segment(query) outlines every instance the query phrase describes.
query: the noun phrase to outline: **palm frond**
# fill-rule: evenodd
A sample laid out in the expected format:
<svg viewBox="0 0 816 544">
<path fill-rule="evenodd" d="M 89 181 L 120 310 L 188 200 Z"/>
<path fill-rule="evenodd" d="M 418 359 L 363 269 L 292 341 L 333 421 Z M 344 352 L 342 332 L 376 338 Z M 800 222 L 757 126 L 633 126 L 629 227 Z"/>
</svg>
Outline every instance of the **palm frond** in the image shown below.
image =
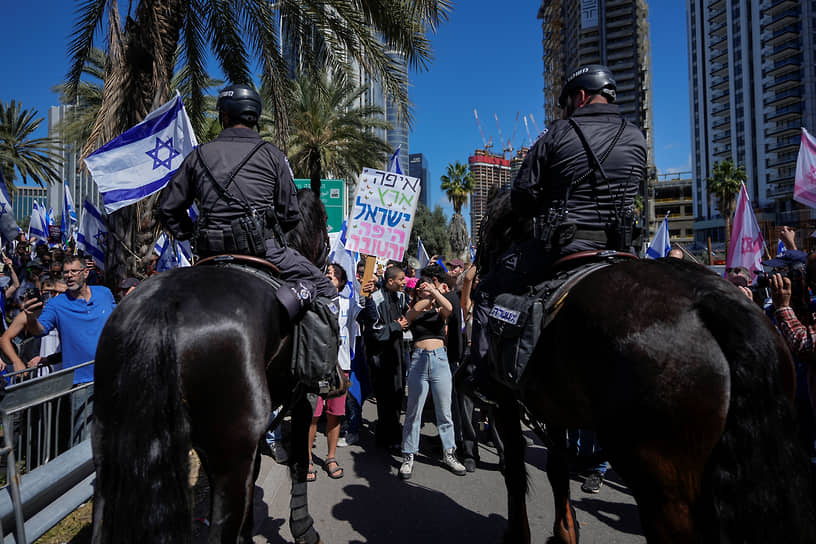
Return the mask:
<svg viewBox="0 0 816 544">
<path fill-rule="evenodd" d="M 114 0 L 87 0 L 75 10 L 77 18 L 72 34 L 68 52 L 71 59 L 71 66 L 67 75 L 66 91 L 69 101 L 73 99 L 87 60 L 92 51 L 94 34 L 101 26 L 105 12 L 106 5 L 111 4 L 115 6 Z"/>
</svg>

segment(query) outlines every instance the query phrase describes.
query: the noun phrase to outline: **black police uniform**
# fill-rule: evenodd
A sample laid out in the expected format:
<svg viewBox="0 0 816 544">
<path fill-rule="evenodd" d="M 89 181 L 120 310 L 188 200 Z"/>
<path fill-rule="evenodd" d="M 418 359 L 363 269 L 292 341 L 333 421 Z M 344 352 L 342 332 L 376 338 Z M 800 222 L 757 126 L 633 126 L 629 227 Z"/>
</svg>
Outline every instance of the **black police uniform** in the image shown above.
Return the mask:
<svg viewBox="0 0 816 544">
<path fill-rule="evenodd" d="M 247 214 L 247 206 L 255 210 L 268 210 L 270 233 L 275 221 L 283 233 L 292 229 L 301 219 L 293 178 L 285 154 L 270 143 L 264 142 L 256 131 L 241 127 L 230 127 L 224 129 L 214 141 L 200 146 L 186 158 L 163 192 L 159 207 L 160 221 L 178 239 L 188 239 L 194 236 L 194 224 L 186 213 L 196 197 L 199 201 L 198 207 L 200 211 L 196 249 L 200 257 L 222 253 L 240 253 L 232 236 L 231 222 Z M 279 268 L 283 279 L 288 281 L 305 280 L 314 284 L 319 296 L 332 297 L 337 294 L 333 285 L 317 267 L 293 249 L 283 245 L 271 235 L 265 242 L 267 259 Z M 240 166 L 226 190 L 217 190 L 213 177 L 223 189 L 231 174 Z M 240 165 L 251 152 L 250 158 Z"/>
<path fill-rule="evenodd" d="M 513 245 L 499 260 L 495 267 L 482 279 L 474 296 L 474 317 L 472 351 L 473 362 L 479 367 L 487 352 L 487 336 L 484 330 L 493 299 L 499 293 L 524 291 L 527 287 L 545 280 L 552 264 L 560 257 L 580 251 L 609 249 L 628 250 L 617 246 L 611 227 L 622 210 L 632 210 L 635 197 L 646 170 L 647 146 L 642 132 L 635 126 L 624 121 L 616 104 L 592 103 L 575 110 L 570 119 L 578 125 L 588 145 L 602 164 L 606 179 L 597 171 L 572 186 L 565 208 L 565 222 L 575 224 L 575 238 L 563 245 L 535 239 Z M 545 217 L 550 209 L 559 207 L 559 203 L 565 199 L 568 187 L 590 171 L 594 165 L 578 132 L 569 120 L 558 120 L 533 144 L 513 182 L 511 195 L 512 211 L 531 220 Z"/>
</svg>

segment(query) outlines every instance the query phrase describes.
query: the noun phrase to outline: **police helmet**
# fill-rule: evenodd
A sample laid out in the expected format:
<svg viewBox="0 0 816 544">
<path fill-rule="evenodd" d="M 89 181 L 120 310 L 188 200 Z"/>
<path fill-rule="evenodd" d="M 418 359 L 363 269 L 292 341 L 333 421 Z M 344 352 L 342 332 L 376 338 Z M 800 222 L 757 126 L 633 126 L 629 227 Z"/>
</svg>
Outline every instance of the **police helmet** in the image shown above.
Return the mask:
<svg viewBox="0 0 816 544">
<path fill-rule="evenodd" d="M 616 82 L 612 73 L 606 66 L 598 64 L 592 64 L 580 68 L 575 71 L 568 77 L 558 100 L 559 107 L 565 107 L 568 97 L 579 90 L 584 90 L 592 94 L 603 94 L 610 102 L 614 102 L 616 97 Z"/>
<path fill-rule="evenodd" d="M 227 86 L 219 92 L 217 103 L 217 109 L 219 112 L 219 119 L 223 120 L 220 114 L 225 112 L 233 123 L 240 120 L 243 124 L 251 126 L 255 125 L 260 117 L 262 109 L 262 103 L 259 95 L 252 87 L 241 84 Z"/>
</svg>

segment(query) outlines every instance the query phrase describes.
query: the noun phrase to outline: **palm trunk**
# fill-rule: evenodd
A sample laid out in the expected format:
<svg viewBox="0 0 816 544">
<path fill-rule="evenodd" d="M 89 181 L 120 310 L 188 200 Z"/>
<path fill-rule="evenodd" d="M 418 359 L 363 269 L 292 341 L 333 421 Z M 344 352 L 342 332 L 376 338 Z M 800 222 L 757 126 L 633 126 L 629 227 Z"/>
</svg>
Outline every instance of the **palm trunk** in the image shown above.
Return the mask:
<svg viewBox="0 0 816 544">
<path fill-rule="evenodd" d="M 321 183 L 322 171 L 319 152 L 311 151 L 309 158 L 310 184 L 311 189 L 319 198 L 321 190 Z"/>
</svg>

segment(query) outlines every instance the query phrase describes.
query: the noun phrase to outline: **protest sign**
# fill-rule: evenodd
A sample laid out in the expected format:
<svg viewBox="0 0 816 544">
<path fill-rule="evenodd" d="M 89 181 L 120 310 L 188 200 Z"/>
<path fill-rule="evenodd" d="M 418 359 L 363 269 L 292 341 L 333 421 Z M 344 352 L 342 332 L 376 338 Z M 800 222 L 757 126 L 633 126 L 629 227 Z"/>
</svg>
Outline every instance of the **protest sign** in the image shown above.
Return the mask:
<svg viewBox="0 0 816 544">
<path fill-rule="evenodd" d="M 345 246 L 347 250 L 386 259 L 401 261 L 408 243 L 420 191 L 420 179 L 391 172 L 365 168 L 361 175 L 355 197 Z"/>
</svg>

